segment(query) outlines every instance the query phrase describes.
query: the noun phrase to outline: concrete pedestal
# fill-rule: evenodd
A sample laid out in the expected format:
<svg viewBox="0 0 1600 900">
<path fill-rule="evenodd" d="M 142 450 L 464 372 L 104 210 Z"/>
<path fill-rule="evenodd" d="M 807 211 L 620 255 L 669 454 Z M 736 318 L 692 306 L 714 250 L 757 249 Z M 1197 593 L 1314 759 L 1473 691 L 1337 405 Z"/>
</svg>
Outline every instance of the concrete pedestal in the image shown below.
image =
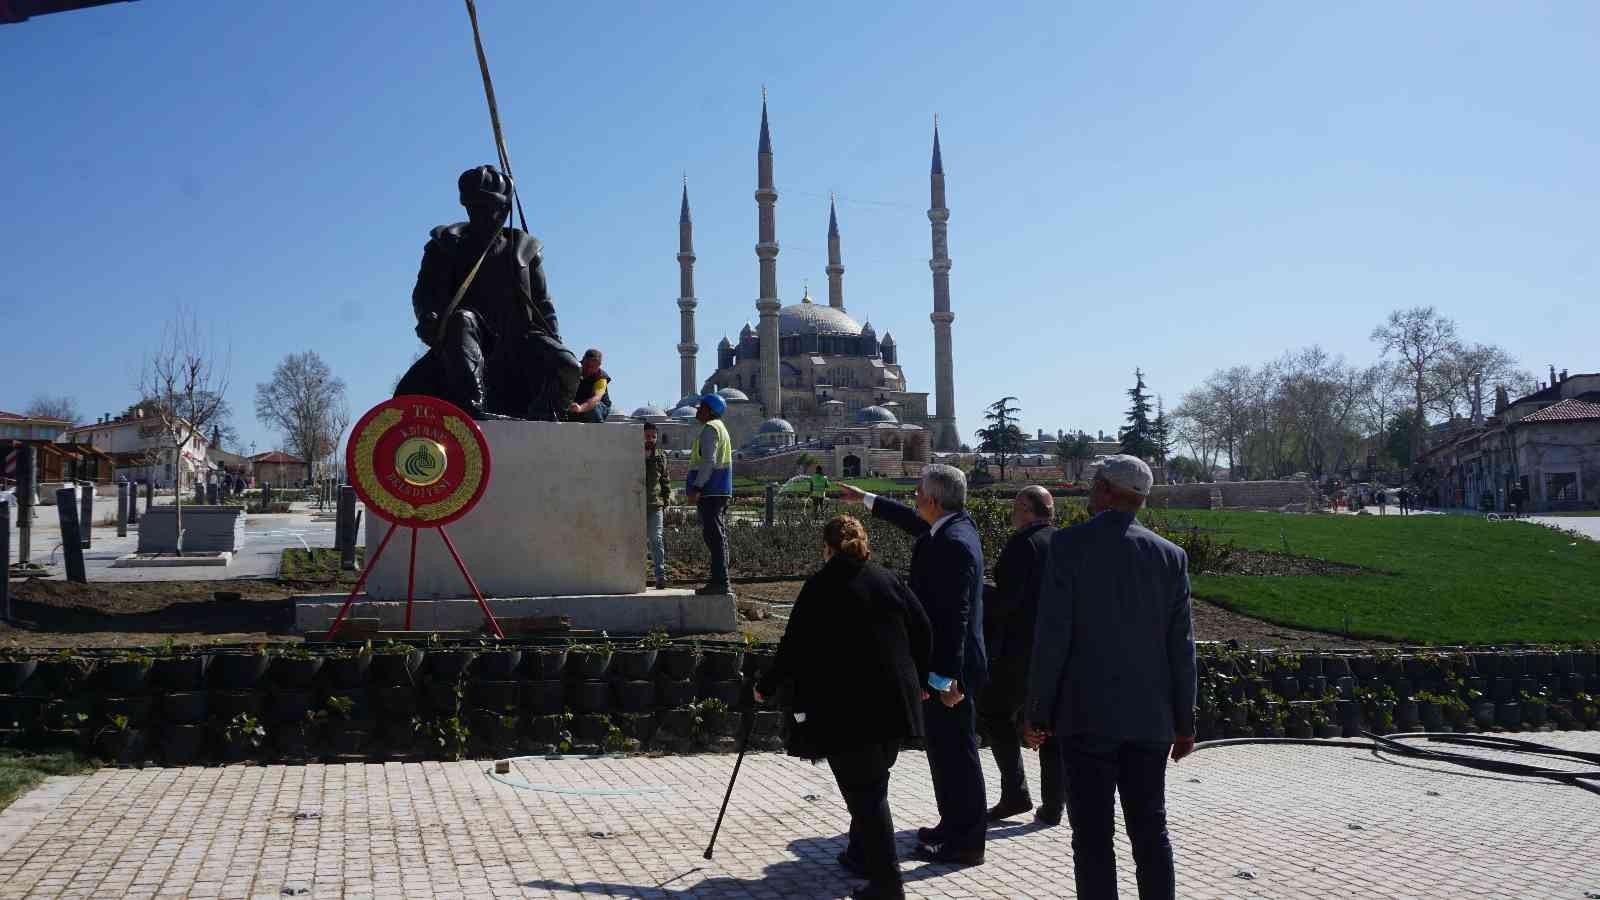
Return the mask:
<svg viewBox="0 0 1600 900">
<path fill-rule="evenodd" d="M 489 604 L 496 617 L 505 619 L 563 615 L 570 617 L 574 628 L 602 630 L 614 635 L 645 634 L 658 629 L 671 634 L 719 633 L 737 631 L 737 607 L 732 594 L 701 596 L 686 588 L 617 595 L 603 595 L 489 599 Z M 436 630 L 475 630 L 486 623 L 475 599 L 417 600 L 413 610 L 413 630 L 425 633 Z M 342 594 L 295 597 L 295 628 L 303 633 L 320 636 L 333 622 L 345 599 Z M 403 629 L 405 621 L 405 601 L 357 600 L 349 616 L 358 619 L 378 619 L 383 629 Z"/>
<path fill-rule="evenodd" d="M 602 595 L 632 595 L 644 592 L 645 507 L 642 427 L 631 424 L 593 424 L 508 421 L 481 421 L 492 459 L 490 481 L 481 500 L 468 515 L 445 527 L 483 594 L 503 598 L 559 597 L 581 602 Z M 418 537 L 414 596 L 419 599 L 466 598 L 473 617 L 479 615 L 468 588 L 437 531 L 423 530 Z M 411 533 L 399 528 L 368 579 L 366 589 L 369 600 L 405 602 Z M 366 558 L 371 559 L 390 524 L 366 510 Z M 575 627 L 598 627 L 586 612 L 573 611 Z"/>
</svg>

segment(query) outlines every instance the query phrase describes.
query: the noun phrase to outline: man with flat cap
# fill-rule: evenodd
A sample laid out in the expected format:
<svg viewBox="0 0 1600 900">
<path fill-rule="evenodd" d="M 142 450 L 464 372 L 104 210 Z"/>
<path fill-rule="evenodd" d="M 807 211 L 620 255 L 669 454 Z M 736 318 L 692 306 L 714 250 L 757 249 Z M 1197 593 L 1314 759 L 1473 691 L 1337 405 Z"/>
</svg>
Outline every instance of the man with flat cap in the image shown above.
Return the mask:
<svg viewBox="0 0 1600 900">
<path fill-rule="evenodd" d="M 579 363 L 560 341 L 558 323 L 542 267 L 542 246 L 536 238 L 508 225 L 514 190 L 512 180 L 491 165 L 466 170 L 457 181 L 460 199 L 469 221 L 434 228 L 426 245 L 412 300 L 417 320 L 416 333 L 430 349 L 400 380 L 395 393 L 435 395 L 458 405 L 475 418 L 512 418 L 556 420 L 565 412 L 579 380 Z"/>
<path fill-rule="evenodd" d="M 1142 900 L 1174 897 L 1174 862 L 1166 825 L 1164 785 L 1166 760 L 1182 760 L 1194 748 L 1196 671 L 1186 555 L 1182 549 L 1137 523 L 1136 515 L 1149 494 L 1153 478 L 1149 466 L 1134 455 L 1108 456 L 1094 477 L 1089 498 L 1090 521 L 1058 531 L 1051 540 L 1047 572 L 1039 599 L 1025 716 L 1028 745 L 1038 747 L 1052 733 L 1061 745 L 1068 789 L 1065 807 L 1071 826 L 1077 897 L 1114 899 L 1117 895 L 1113 834 L 1113 796 L 1120 794 Z"/>
</svg>

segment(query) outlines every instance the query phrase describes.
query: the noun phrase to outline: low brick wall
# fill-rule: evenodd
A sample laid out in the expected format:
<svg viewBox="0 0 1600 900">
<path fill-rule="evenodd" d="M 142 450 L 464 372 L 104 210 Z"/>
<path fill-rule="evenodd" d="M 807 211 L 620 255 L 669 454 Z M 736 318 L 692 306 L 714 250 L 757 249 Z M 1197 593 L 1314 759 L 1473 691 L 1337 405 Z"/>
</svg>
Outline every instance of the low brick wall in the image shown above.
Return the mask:
<svg viewBox="0 0 1600 900">
<path fill-rule="evenodd" d="M 1153 508 L 1189 508 L 1210 509 L 1221 505 L 1221 496 L 1216 485 L 1196 483 L 1177 485 L 1156 485 L 1152 487 L 1147 505 Z"/>
<path fill-rule="evenodd" d="M 1221 493 L 1222 506 L 1231 508 L 1280 509 L 1287 507 L 1300 507 L 1302 511 L 1309 511 L 1315 507 L 1317 500 L 1316 488 L 1310 482 L 1298 481 L 1244 481 L 1240 482 L 1219 482 L 1214 485 Z"/>
</svg>

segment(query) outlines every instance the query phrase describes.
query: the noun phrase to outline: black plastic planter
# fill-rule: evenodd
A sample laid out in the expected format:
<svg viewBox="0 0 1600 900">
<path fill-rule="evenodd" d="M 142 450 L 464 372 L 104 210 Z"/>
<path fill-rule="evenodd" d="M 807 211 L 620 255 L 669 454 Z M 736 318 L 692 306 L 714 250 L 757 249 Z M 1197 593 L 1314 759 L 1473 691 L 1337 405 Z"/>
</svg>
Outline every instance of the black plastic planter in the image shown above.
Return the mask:
<svg viewBox="0 0 1600 900">
<path fill-rule="evenodd" d="M 473 685 L 472 692 L 476 704 L 481 708 L 493 710 L 514 710 L 520 705 L 522 685 L 519 681 L 480 681 Z"/>
<path fill-rule="evenodd" d="M 220 654 L 213 657 L 209 669 L 212 686 L 225 691 L 244 691 L 254 689 L 264 676 L 271 661 L 269 657 L 261 654 Z"/>
<path fill-rule="evenodd" d="M 560 715 L 538 715 L 529 719 L 528 732 L 534 742 L 547 745 L 558 743 L 562 723 Z"/>
<path fill-rule="evenodd" d="M 613 652 L 611 663 L 611 671 L 625 679 L 632 680 L 640 680 L 650 677 L 657 663 L 658 651 L 654 649 L 632 649 Z"/>
<path fill-rule="evenodd" d="M 513 680 L 522 656 L 521 650 L 492 650 L 483 652 L 478 655 L 473 667 L 474 676 L 483 681 L 506 681 Z"/>
<path fill-rule="evenodd" d="M 625 737 L 632 738 L 642 743 L 649 740 L 654 734 L 657 726 L 655 714 L 651 713 L 629 713 L 613 717 Z"/>
<path fill-rule="evenodd" d="M 322 671 L 325 681 L 334 688 L 352 688 L 365 686 L 369 668 L 373 658 L 370 654 L 362 653 L 350 655 L 338 655 L 329 657 L 325 660 Z"/>
<path fill-rule="evenodd" d="M 425 658 L 421 651 L 412 650 L 405 653 L 390 653 L 376 654 L 371 657 L 368 675 L 370 683 L 376 686 L 386 686 L 412 683 L 412 674 L 420 665 Z"/>
<path fill-rule="evenodd" d="M 34 673 L 38 665 L 38 660 L 0 660 L 0 694 L 14 694 L 21 693 L 25 684 Z"/>
<path fill-rule="evenodd" d="M 145 689 L 152 663 L 146 660 L 110 660 L 101 663 L 96 670 L 96 680 L 103 691 L 116 696 L 127 696 L 139 693 Z"/>
<path fill-rule="evenodd" d="M 241 714 L 248 714 L 259 719 L 264 705 L 264 698 L 262 694 L 252 691 L 213 691 L 210 698 L 210 712 L 213 718 L 226 722 Z"/>
<path fill-rule="evenodd" d="M 75 694 L 56 700 L 44 701 L 39 708 L 39 722 L 47 729 L 79 728 L 94 719 L 96 703 L 91 695 Z"/>
<path fill-rule="evenodd" d="M 281 687 L 293 689 L 309 688 L 314 682 L 324 663 L 324 658 L 320 656 L 313 656 L 309 658 L 279 657 L 272 660 L 270 666 L 270 673 L 273 681 Z"/>
<path fill-rule="evenodd" d="M 38 661 L 33 673 L 26 686 L 26 692 L 32 695 L 54 694 L 59 695 L 72 688 L 84 679 L 91 670 L 91 665 L 84 659 L 49 659 Z"/>
<path fill-rule="evenodd" d="M 188 655 L 184 656 L 164 657 L 153 660 L 150 673 L 150 681 L 154 686 L 166 691 L 195 691 L 204 689 L 207 663 L 207 657 L 200 655 Z"/>
<path fill-rule="evenodd" d="M 102 718 L 109 720 L 113 716 L 124 716 L 134 726 L 142 726 L 150 719 L 154 698 L 149 695 L 128 697 L 103 697 L 100 703 Z"/>
<path fill-rule="evenodd" d="M 658 651 L 657 660 L 658 672 L 665 678 L 671 680 L 681 680 L 691 678 L 695 673 L 698 662 L 698 652 L 692 647 L 667 647 Z"/>
<path fill-rule="evenodd" d="M 1506 701 L 1495 704 L 1495 726 L 1506 729 L 1514 729 L 1522 725 L 1522 718 L 1521 705 L 1515 701 Z"/>
<path fill-rule="evenodd" d="M 40 697 L 6 696 L 0 695 L 0 729 L 20 730 L 32 727 L 37 720 L 40 709 L 44 702 Z"/>
<path fill-rule="evenodd" d="M 701 736 L 712 737 L 719 737 L 725 735 L 728 730 L 730 714 L 726 711 L 716 710 L 704 710 L 701 714 L 702 721 L 700 726 Z"/>
<path fill-rule="evenodd" d="M 1443 716 L 1437 704 L 1431 701 L 1416 701 L 1418 717 L 1423 730 L 1431 732 L 1437 732 L 1443 729 Z"/>
<path fill-rule="evenodd" d="M 193 764 L 201 759 L 205 745 L 205 730 L 203 726 L 192 724 L 169 724 L 162 729 L 160 739 L 160 748 L 163 764 L 169 766 L 181 766 Z"/>
<path fill-rule="evenodd" d="M 597 679 L 603 677 L 608 670 L 612 655 L 610 651 L 570 650 L 567 655 L 567 671 L 571 676 L 581 679 Z"/>
<path fill-rule="evenodd" d="M 562 712 L 565 703 L 564 684 L 561 680 L 542 680 L 529 682 L 523 685 L 523 707 L 536 716 L 552 715 Z"/>
<path fill-rule="evenodd" d="M 523 654 L 523 668 L 530 679 L 536 681 L 544 681 L 558 679 L 562 677 L 567 662 L 567 653 L 565 649 L 530 651 Z"/>
<path fill-rule="evenodd" d="M 695 682 L 688 680 L 663 680 L 658 683 L 658 704 L 669 708 L 683 706 L 695 699 L 696 693 Z"/>
<path fill-rule="evenodd" d="M 1522 708 L 1524 725 L 1537 728 L 1544 725 L 1547 718 L 1547 704 L 1525 702 L 1520 704 Z"/>
<path fill-rule="evenodd" d="M 370 692 L 377 711 L 382 718 L 403 717 L 407 720 L 417 711 L 417 702 L 415 689 L 408 685 L 373 687 Z"/>
<path fill-rule="evenodd" d="M 121 731 L 107 731 L 99 735 L 95 742 L 97 749 L 110 761 L 121 766 L 133 765 L 143 760 L 145 745 L 145 736 L 143 731 L 134 728 Z"/>
<path fill-rule="evenodd" d="M 334 697 L 341 697 L 351 702 L 350 711 L 341 718 L 356 720 L 366 720 L 372 717 L 372 708 L 369 691 L 363 688 L 355 688 L 336 691 L 330 691 L 323 700 L 323 706 L 331 711 L 332 708 L 327 701 Z"/>
<path fill-rule="evenodd" d="M 422 693 L 430 710 L 452 714 L 458 709 L 465 692 L 462 687 L 454 681 L 440 679 L 424 681 Z"/>
<path fill-rule="evenodd" d="M 325 732 L 325 741 L 328 753 L 333 756 L 348 756 L 360 754 L 368 739 L 368 732 L 357 728 L 348 722 L 330 723 Z"/>
<path fill-rule="evenodd" d="M 281 758 L 293 760 L 303 760 L 310 757 L 311 734 L 305 725 L 288 726 L 275 730 L 272 735 L 272 744 Z"/>
<path fill-rule="evenodd" d="M 715 698 L 730 708 L 738 706 L 742 698 L 743 681 L 738 680 L 709 682 L 703 686 L 699 696 L 703 698 Z"/>
<path fill-rule="evenodd" d="M 782 725 L 784 712 L 776 710 L 759 710 L 754 713 L 756 717 L 752 729 L 752 735 L 762 737 L 772 737 L 778 735 Z"/>
<path fill-rule="evenodd" d="M 204 721 L 208 708 L 208 695 L 201 691 L 167 692 L 161 695 L 162 716 L 168 723 L 183 724 L 198 723 Z"/>
<path fill-rule="evenodd" d="M 599 744 L 603 743 L 608 733 L 610 725 L 609 717 L 603 714 L 595 713 L 586 713 L 575 717 L 573 725 L 573 733 L 578 742 L 590 744 Z"/>
<path fill-rule="evenodd" d="M 610 709 L 611 692 L 609 683 L 601 680 L 573 681 L 568 686 L 568 704 L 575 712 L 590 713 L 604 713 Z"/>
<path fill-rule="evenodd" d="M 654 706 L 656 698 L 656 682 L 645 680 L 635 681 L 620 681 L 616 683 L 616 693 L 617 705 L 625 712 L 636 713 L 648 710 Z"/>
<path fill-rule="evenodd" d="M 659 725 L 659 729 L 677 737 L 684 738 L 688 737 L 693 726 L 692 711 L 686 708 L 673 708 L 659 711 L 657 715 Z"/>
<path fill-rule="evenodd" d="M 702 655 L 700 666 L 701 677 L 709 681 L 718 681 L 737 680 L 740 676 L 745 651 L 741 650 L 707 650 Z"/>
<path fill-rule="evenodd" d="M 431 650 L 426 657 L 427 670 L 433 678 L 444 679 L 459 679 L 476 656 L 474 652 L 466 650 Z"/>
<path fill-rule="evenodd" d="M 304 722 L 307 712 L 311 710 L 314 697 L 310 691 L 277 691 L 272 694 L 268 707 L 268 718 L 272 723 L 284 724 Z"/>
</svg>

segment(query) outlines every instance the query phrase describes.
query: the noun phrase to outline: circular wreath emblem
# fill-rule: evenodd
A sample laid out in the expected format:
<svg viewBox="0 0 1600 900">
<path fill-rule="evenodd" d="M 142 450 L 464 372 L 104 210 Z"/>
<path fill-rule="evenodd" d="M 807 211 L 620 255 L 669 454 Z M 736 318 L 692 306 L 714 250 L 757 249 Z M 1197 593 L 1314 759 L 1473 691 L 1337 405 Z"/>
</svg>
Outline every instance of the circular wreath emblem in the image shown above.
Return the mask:
<svg viewBox="0 0 1600 900">
<path fill-rule="evenodd" d="M 399 525 L 414 527 L 438 527 L 457 520 L 471 510 L 483 494 L 490 476 L 490 454 L 480 428 L 463 410 L 441 399 L 422 395 L 402 395 L 384 401 L 365 413 L 353 428 L 347 445 L 346 464 L 354 489 L 372 513 Z"/>
</svg>

